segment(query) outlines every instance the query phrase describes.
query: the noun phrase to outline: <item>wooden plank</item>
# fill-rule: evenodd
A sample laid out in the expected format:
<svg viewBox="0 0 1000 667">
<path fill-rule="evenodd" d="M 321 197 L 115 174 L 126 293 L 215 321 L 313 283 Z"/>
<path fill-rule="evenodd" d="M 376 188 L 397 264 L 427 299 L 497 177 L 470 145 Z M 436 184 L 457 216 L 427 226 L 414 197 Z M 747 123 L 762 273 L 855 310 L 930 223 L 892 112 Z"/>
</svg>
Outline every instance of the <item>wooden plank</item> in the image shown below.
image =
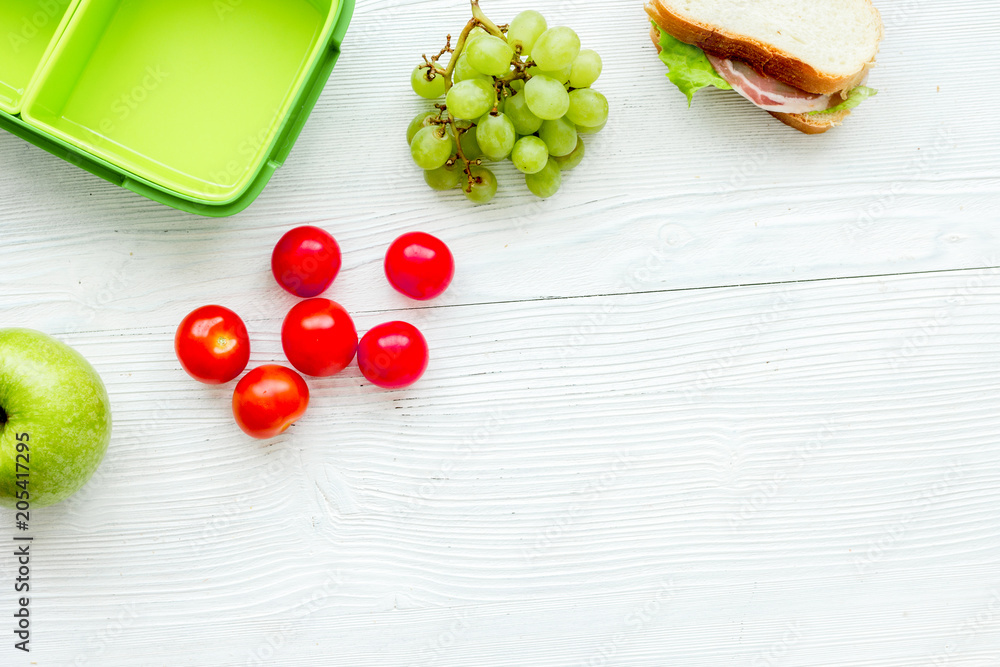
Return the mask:
<svg viewBox="0 0 1000 667">
<path fill-rule="evenodd" d="M 409 313 L 431 341 L 434 363 L 418 387 L 394 392 L 376 391 L 353 368 L 340 377 L 312 382 L 314 404 L 289 434 L 269 443 L 249 443 L 230 420 L 227 388 L 194 386 L 168 355 L 172 332 L 166 327 L 69 336 L 107 379 L 117 417 L 115 441 L 95 483 L 38 521 L 38 614 L 46 620 L 45 653 L 67 662 L 121 613 L 136 613 L 127 631 L 84 656 L 157 663 L 161 655 L 210 656 L 212 664 L 243 664 L 274 633 L 289 633 L 275 664 L 361 664 L 525 664 L 576 665 L 614 649 L 618 665 L 753 663 L 795 632 L 782 665 L 906 665 L 959 645 L 951 664 L 981 665 L 1000 649 L 1000 636 L 986 623 L 970 637 L 963 623 L 990 609 L 1000 543 L 994 521 L 1000 486 L 997 449 L 1000 349 L 1000 274 L 983 271 L 422 310 Z M 468 617 L 467 635 L 446 648 L 432 642 Z M 660 615 L 634 629 L 638 613 L 660 595 Z M 253 363 L 281 359 L 274 341 L 255 353 Z M 323 606 L 303 616 L 303 601 L 328 589 Z"/>
<path fill-rule="evenodd" d="M 360 3 L 340 64 L 294 152 L 256 206 L 232 220 L 206 220 L 174 212 L 112 187 L 8 135 L 0 136 L 0 199 L 5 205 L 0 261 L 12 275 L 47 276 L 58 282 L 64 320 L 43 323 L 61 331 L 86 318 L 87 303 L 120 273 L 135 274 L 99 326 L 129 326 L 114 307 L 129 311 L 219 279 L 216 298 L 251 304 L 267 286 L 267 253 L 283 231 L 296 224 L 315 223 L 328 227 L 344 244 L 346 265 L 335 294 L 356 308 L 388 309 L 404 304 L 380 284 L 380 260 L 389 242 L 402 232 L 419 228 L 442 236 L 457 250 L 461 269 L 451 299 L 465 303 L 797 279 L 995 266 L 1000 225 L 1000 129 L 967 109 L 987 109 L 1000 98 L 985 82 L 1000 66 L 1000 53 L 978 46 L 991 42 L 1000 21 L 993 5 L 956 0 L 942 4 L 886 3 L 887 33 L 871 84 L 883 90 L 836 130 L 813 138 L 789 130 L 729 92 L 702 92 L 690 110 L 665 77 L 652 44 L 645 39 L 645 16 L 638 1 L 613 24 L 606 22 L 604 5 L 577 3 L 544 7 L 553 21 L 576 25 L 586 44 L 602 52 L 607 67 L 598 84 L 612 103 L 612 123 L 588 145 L 588 160 L 570 174 L 560 195 L 544 202 L 527 195 L 509 163 L 498 166 L 504 185 L 494 204 L 471 208 L 457 192 L 443 195 L 429 190 L 410 161 L 402 137 L 410 117 L 428 105 L 408 91 L 407 73 L 420 52 L 435 49 L 450 25 L 461 25 L 466 9 L 459 4 Z M 36 237 L 39 221 L 46 221 L 45 264 L 23 252 L 22 244 Z M 513 15 L 520 7 L 506 0 L 489 6 L 499 16 Z M 78 260 L 81 246 L 96 254 L 93 262 Z M 178 319 L 173 308 L 155 325 Z M 408 29 L 400 31 L 394 21 L 404 14 Z"/>
</svg>

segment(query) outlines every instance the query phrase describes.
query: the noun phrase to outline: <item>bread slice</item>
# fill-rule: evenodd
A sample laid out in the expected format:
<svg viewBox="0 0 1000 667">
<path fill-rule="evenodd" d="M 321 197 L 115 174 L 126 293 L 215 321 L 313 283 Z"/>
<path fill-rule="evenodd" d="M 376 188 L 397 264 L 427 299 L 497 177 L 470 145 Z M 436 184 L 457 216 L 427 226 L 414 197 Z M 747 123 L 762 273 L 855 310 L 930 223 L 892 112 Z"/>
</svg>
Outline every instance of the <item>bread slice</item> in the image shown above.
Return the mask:
<svg viewBox="0 0 1000 667">
<path fill-rule="evenodd" d="M 883 33 L 880 15 L 868 0 L 647 0 L 646 10 L 652 20 L 672 36 L 684 42 L 695 45 L 716 56 L 741 60 L 765 75 L 811 93 L 830 94 L 849 89 L 861 83 L 874 62 Z"/>
</svg>

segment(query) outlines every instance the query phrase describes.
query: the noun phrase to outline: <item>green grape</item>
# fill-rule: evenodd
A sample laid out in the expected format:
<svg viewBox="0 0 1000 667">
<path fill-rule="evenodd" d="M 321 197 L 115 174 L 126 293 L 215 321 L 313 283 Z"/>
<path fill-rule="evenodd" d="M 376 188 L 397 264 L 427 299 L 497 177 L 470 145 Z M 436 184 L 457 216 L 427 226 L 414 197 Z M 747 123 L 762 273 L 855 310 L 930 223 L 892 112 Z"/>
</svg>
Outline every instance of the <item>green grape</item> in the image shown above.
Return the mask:
<svg viewBox="0 0 1000 667">
<path fill-rule="evenodd" d="M 571 75 L 572 67 L 571 65 L 549 73 L 547 75 L 565 85 L 568 83 Z"/>
<path fill-rule="evenodd" d="M 468 160 L 475 160 L 482 156 L 482 151 L 477 140 L 477 129 L 474 125 L 461 134 L 460 139 L 460 144 L 464 157 Z"/>
<path fill-rule="evenodd" d="M 601 131 L 605 127 L 606 121 L 598 126 L 592 127 L 588 127 L 580 125 L 577 126 L 577 131 L 578 135 L 586 135 L 595 134 Z"/>
<path fill-rule="evenodd" d="M 466 39 L 462 52 L 462 54 L 467 53 L 468 48 L 477 40 L 482 37 L 490 34 L 479 25 L 471 30 Z"/>
<path fill-rule="evenodd" d="M 467 37 L 462 51 L 462 55 L 465 55 L 472 44 L 479 39 L 490 34 L 485 29 L 480 26 L 477 26 L 471 30 Z"/>
<path fill-rule="evenodd" d="M 476 138 L 484 155 L 493 160 L 501 160 L 508 156 L 513 148 L 516 137 L 515 129 L 509 118 L 504 113 L 496 115 L 489 114 L 477 124 Z"/>
<path fill-rule="evenodd" d="M 475 26 L 470 32 L 466 40 L 466 47 L 478 38 L 491 34 L 480 26 Z"/>
<path fill-rule="evenodd" d="M 532 58 L 537 66 L 546 71 L 557 71 L 571 65 L 578 55 L 580 50 L 580 40 L 576 33 L 568 27 L 555 27 L 547 30 L 539 36 L 532 48 Z"/>
<path fill-rule="evenodd" d="M 555 159 L 550 157 L 543 168 L 538 172 L 531 174 L 525 174 L 525 181 L 528 188 L 533 194 L 541 198 L 546 198 L 556 193 L 561 185 L 561 170 Z"/>
<path fill-rule="evenodd" d="M 583 88 L 590 87 L 598 78 L 602 71 L 602 61 L 599 55 L 596 51 L 589 49 L 584 49 L 579 52 L 577 57 L 573 62 L 569 81 L 571 88 Z"/>
<path fill-rule="evenodd" d="M 442 191 L 453 189 L 461 182 L 465 175 L 464 170 L 455 165 L 444 166 L 431 170 L 425 170 L 423 173 L 425 181 L 432 189 Z"/>
<path fill-rule="evenodd" d="M 529 67 L 526 71 L 529 76 L 545 75 L 558 81 L 563 84 L 569 83 L 572 67 L 571 65 L 555 71 L 549 71 L 541 70 L 538 66 Z"/>
<path fill-rule="evenodd" d="M 511 159 L 516 168 L 526 174 L 533 174 L 543 169 L 549 158 L 548 149 L 545 142 L 536 136 L 530 135 L 518 139 L 511 153 Z"/>
<path fill-rule="evenodd" d="M 445 164 L 454 151 L 454 143 L 450 134 L 444 126 L 428 126 L 421 129 L 416 133 L 410 146 L 412 158 L 417 165 L 426 170 L 437 169 Z"/>
<path fill-rule="evenodd" d="M 469 64 L 466 54 L 463 52 L 458 58 L 457 62 L 452 74 L 453 82 L 457 83 L 464 80 L 477 79 L 481 79 L 492 84 L 492 78 L 479 72 Z"/>
<path fill-rule="evenodd" d="M 491 109 L 495 103 L 495 90 L 492 85 L 481 79 L 471 79 L 459 82 L 451 87 L 446 96 L 446 104 L 449 112 L 453 118 L 471 120 L 476 119 Z"/>
<path fill-rule="evenodd" d="M 508 98 L 505 107 L 505 113 L 510 119 L 514 126 L 517 133 L 523 135 L 529 135 L 538 131 L 543 121 L 528 108 L 526 101 L 526 96 L 523 92 Z"/>
<path fill-rule="evenodd" d="M 417 66 L 411 74 L 411 86 L 414 92 L 424 99 L 434 99 L 439 97 L 445 93 L 445 78 L 444 76 L 434 72 L 429 68 Z"/>
<path fill-rule="evenodd" d="M 525 84 L 525 82 L 523 79 L 515 79 L 509 83 L 509 88 L 515 92 L 522 92 Z"/>
<path fill-rule="evenodd" d="M 566 115 L 575 124 L 587 127 L 595 127 L 603 125 L 608 119 L 609 108 L 607 100 L 604 95 L 590 88 L 580 88 L 569 93 L 570 104 Z"/>
<path fill-rule="evenodd" d="M 505 107 L 505 102 L 503 98 L 495 99 L 495 105 L 492 107 L 478 119 L 476 119 L 474 123 L 478 125 L 481 120 L 492 113 L 494 111 L 498 113 L 503 111 Z"/>
<path fill-rule="evenodd" d="M 491 76 L 502 76 L 509 71 L 514 52 L 505 40 L 493 35 L 487 35 L 478 39 L 472 44 L 467 46 L 464 51 L 470 65 L 480 73 Z"/>
<path fill-rule="evenodd" d="M 543 120 L 550 120 L 562 117 L 569 108 L 569 95 L 561 82 L 544 75 L 539 75 L 533 77 L 526 82 L 524 91 L 525 101 L 530 111 Z"/>
<path fill-rule="evenodd" d="M 487 203 L 493 198 L 497 190 L 497 181 L 493 172 L 486 168 L 478 165 L 473 165 L 470 169 L 472 180 L 471 186 L 467 180 L 463 187 L 463 191 L 468 199 L 476 203 Z"/>
<path fill-rule="evenodd" d="M 520 46 L 520 55 L 525 56 L 530 55 L 531 50 L 538 37 L 547 29 L 547 24 L 544 18 L 539 12 L 532 10 L 527 10 L 518 14 L 509 25 L 507 35 L 508 43 L 516 49 Z"/>
<path fill-rule="evenodd" d="M 503 113 L 506 106 L 506 102 L 504 98 L 499 98 L 501 99 L 496 99 L 495 104 L 487 113 L 483 114 L 480 118 L 475 121 L 476 126 L 484 119 L 490 115 L 494 113 Z"/>
<path fill-rule="evenodd" d="M 577 144 L 574 150 L 567 155 L 554 158 L 557 163 L 560 167 L 562 171 L 567 171 L 577 166 L 583 159 L 585 151 L 585 147 L 582 139 L 578 138 Z"/>
<path fill-rule="evenodd" d="M 553 120 L 545 120 L 539 130 L 538 135 L 548 147 L 548 152 L 553 156 L 562 156 L 567 155 L 575 149 L 578 139 L 575 125 L 565 117 Z"/>
<path fill-rule="evenodd" d="M 414 135 L 422 128 L 430 124 L 428 120 L 436 116 L 437 112 L 435 111 L 431 111 L 427 112 L 423 112 L 414 117 L 407 128 L 406 135 L 408 144 L 412 143 Z"/>
</svg>

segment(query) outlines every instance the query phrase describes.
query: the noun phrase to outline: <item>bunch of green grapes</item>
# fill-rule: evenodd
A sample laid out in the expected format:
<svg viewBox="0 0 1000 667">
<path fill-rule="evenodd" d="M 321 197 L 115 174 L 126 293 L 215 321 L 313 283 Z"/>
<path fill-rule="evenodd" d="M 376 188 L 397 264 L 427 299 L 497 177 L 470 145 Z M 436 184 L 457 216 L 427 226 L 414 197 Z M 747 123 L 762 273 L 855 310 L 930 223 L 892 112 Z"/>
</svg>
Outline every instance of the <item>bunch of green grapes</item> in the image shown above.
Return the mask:
<svg viewBox="0 0 1000 667">
<path fill-rule="evenodd" d="M 482 13 L 477 0 L 472 0 L 472 17 L 452 49 L 450 35 L 445 48 L 416 67 L 411 74 L 411 87 L 422 99 L 445 99 L 413 119 L 406 133 L 414 162 L 423 169 L 426 183 L 438 191 L 461 187 L 467 198 L 476 203 L 490 202 L 497 190 L 497 177 L 482 162 L 510 159 L 523 176 L 528 189 L 538 197 L 550 197 L 560 188 L 563 172 L 577 166 L 584 156 L 583 135 L 599 132 L 607 122 L 609 107 L 605 96 L 590 87 L 600 75 L 603 61 L 595 51 L 581 48 L 580 38 L 568 27 L 549 27 L 541 14 L 530 10 L 519 13 L 509 25 L 497 26 Z M 447 64 L 438 62 L 448 53 Z"/>
</svg>

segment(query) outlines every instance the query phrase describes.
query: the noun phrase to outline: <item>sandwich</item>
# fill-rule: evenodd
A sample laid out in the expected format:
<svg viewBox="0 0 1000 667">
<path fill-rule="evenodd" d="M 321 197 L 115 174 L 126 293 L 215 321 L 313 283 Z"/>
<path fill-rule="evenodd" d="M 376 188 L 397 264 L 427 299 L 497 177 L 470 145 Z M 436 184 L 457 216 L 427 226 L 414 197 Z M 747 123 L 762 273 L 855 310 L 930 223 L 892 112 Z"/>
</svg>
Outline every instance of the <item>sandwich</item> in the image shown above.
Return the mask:
<svg viewBox="0 0 1000 667">
<path fill-rule="evenodd" d="M 647 0 L 646 10 L 653 24 L 650 34 L 668 71 L 667 77 L 687 96 L 689 107 L 695 92 L 708 86 L 735 91 L 786 124 L 807 134 L 819 134 L 842 122 L 849 112 L 877 92 L 865 85 L 884 32 L 879 12 L 866 0 Z"/>
</svg>

